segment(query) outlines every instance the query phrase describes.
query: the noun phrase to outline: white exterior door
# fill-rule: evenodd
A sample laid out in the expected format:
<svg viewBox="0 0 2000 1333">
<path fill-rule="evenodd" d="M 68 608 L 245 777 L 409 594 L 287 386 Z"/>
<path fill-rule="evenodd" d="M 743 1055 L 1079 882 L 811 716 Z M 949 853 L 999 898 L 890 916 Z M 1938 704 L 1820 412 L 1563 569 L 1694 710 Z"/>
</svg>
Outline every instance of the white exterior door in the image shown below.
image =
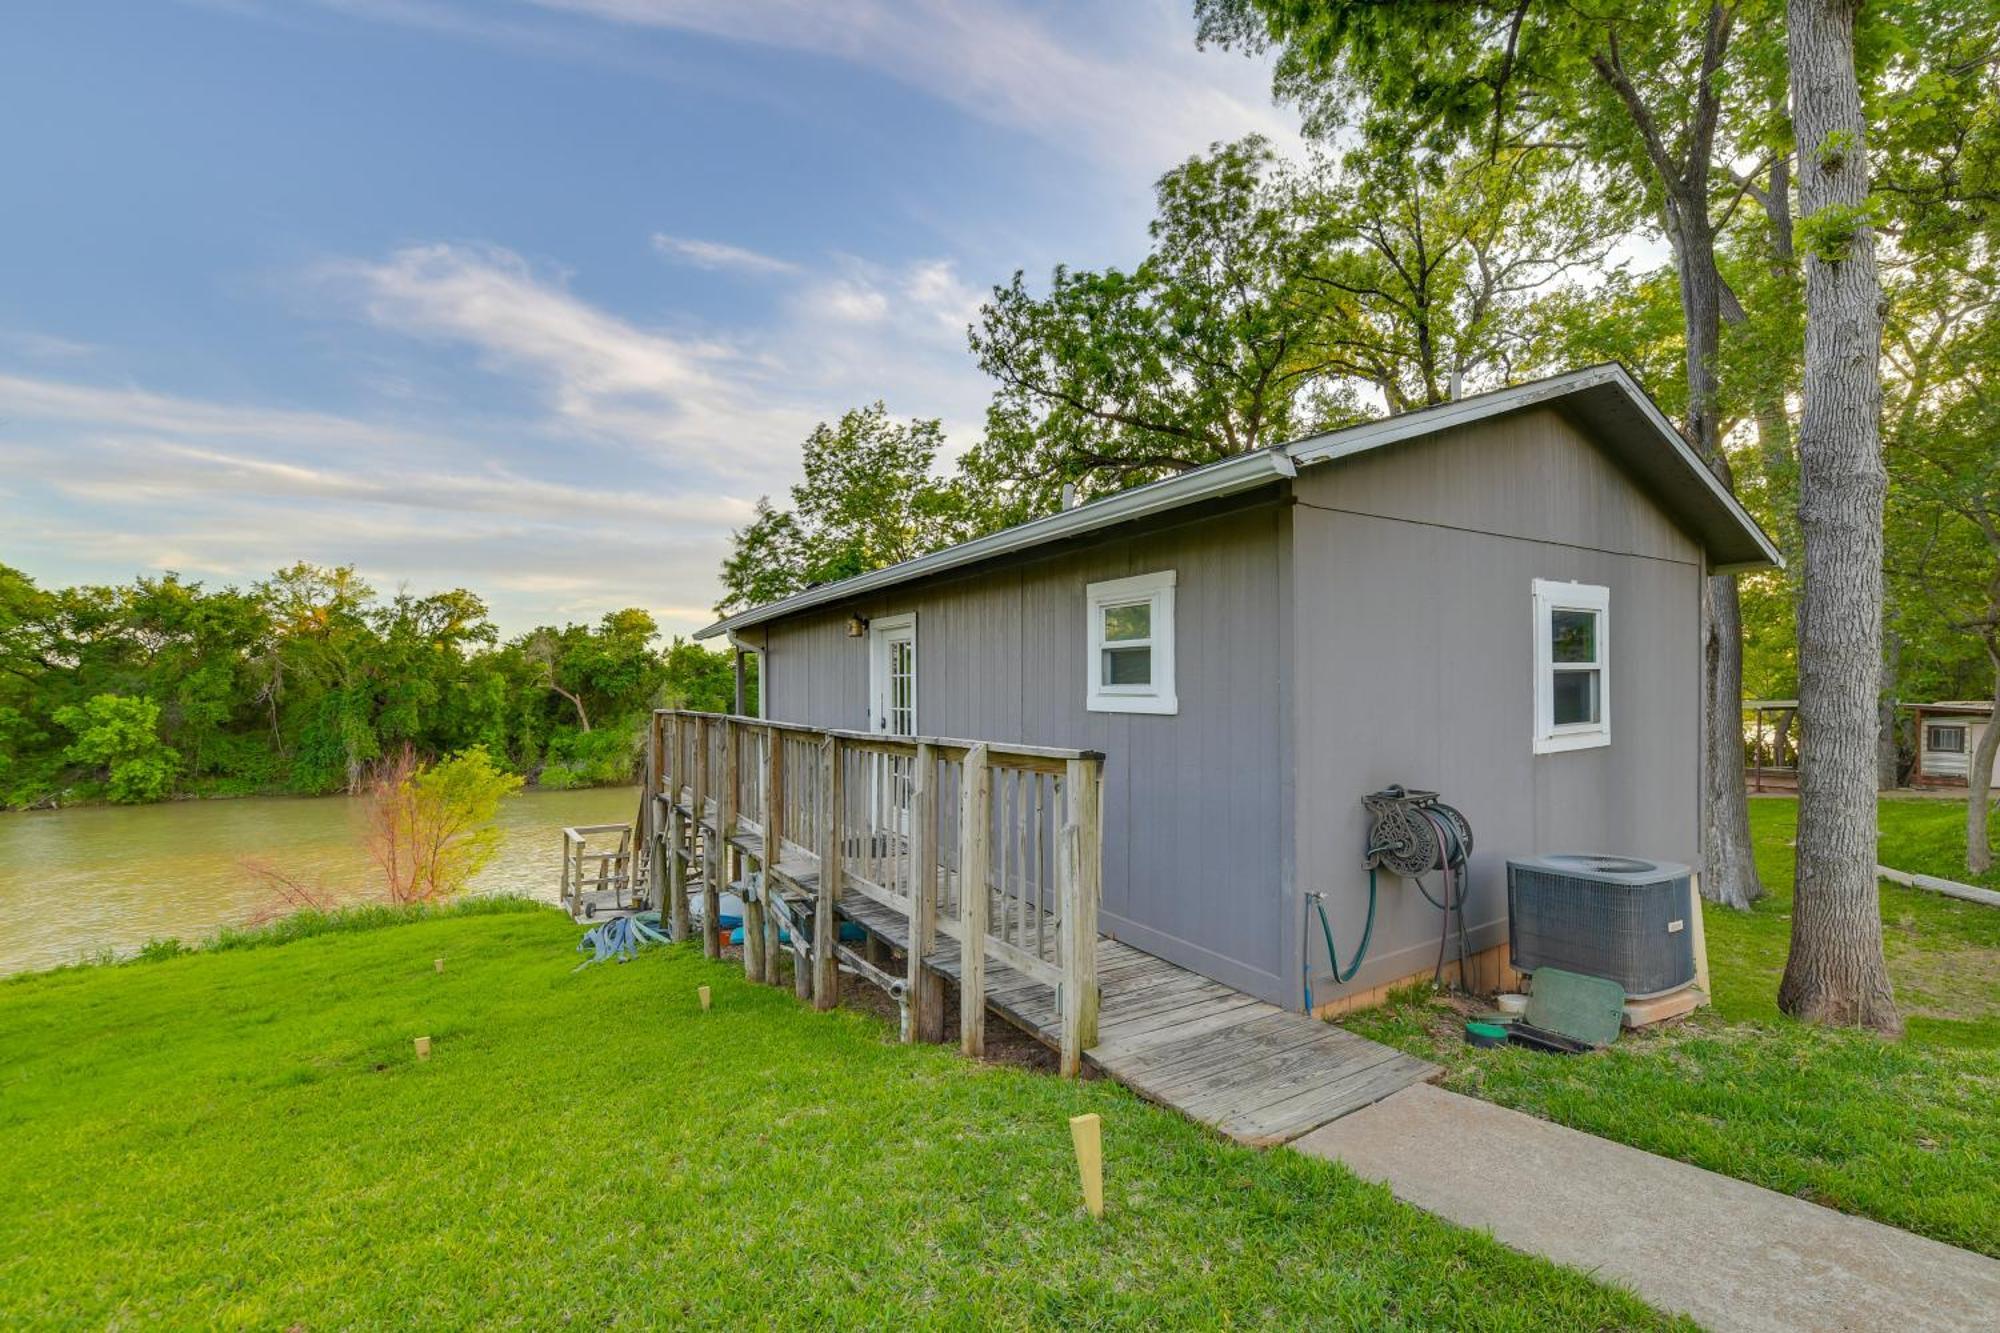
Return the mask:
<svg viewBox="0 0 2000 1333">
<path fill-rule="evenodd" d="M 877 736 L 903 737 L 917 734 L 917 657 L 915 614 L 877 618 L 870 626 L 870 684 L 869 731 Z M 915 768 L 908 759 L 883 756 L 871 765 L 870 799 L 871 821 L 878 830 L 907 834 Z"/>
</svg>

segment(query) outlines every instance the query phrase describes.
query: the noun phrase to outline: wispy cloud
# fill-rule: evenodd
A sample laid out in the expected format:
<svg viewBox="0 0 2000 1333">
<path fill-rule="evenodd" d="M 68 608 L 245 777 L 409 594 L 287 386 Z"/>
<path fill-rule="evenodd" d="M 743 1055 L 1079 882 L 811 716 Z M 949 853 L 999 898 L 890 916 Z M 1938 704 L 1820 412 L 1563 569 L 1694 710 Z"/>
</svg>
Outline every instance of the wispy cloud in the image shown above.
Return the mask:
<svg viewBox="0 0 2000 1333">
<path fill-rule="evenodd" d="M 978 421 L 988 388 L 966 353 L 964 331 L 980 299 L 948 259 L 924 259 L 893 267 L 838 255 L 788 278 L 776 314 L 767 323 L 714 332 L 646 327 L 580 298 L 561 274 L 536 272 L 521 256 L 497 247 L 436 244 L 410 247 L 377 261 L 344 260 L 320 266 L 317 277 L 380 329 L 467 346 L 495 374 L 538 387 L 549 413 L 548 425 L 645 448 L 655 456 L 700 466 L 744 486 L 794 473 L 799 443 L 814 424 L 862 401 L 884 397 L 896 411 L 942 416 L 961 433 Z"/>
<path fill-rule="evenodd" d="M 538 387 L 558 422 L 599 439 L 643 444 L 672 459 L 738 474 L 794 446 L 812 424 L 809 413 L 758 393 L 765 367 L 730 341 L 647 329 L 575 296 L 560 275 L 536 273 L 520 255 L 498 247 L 434 244 L 403 248 L 380 260 L 343 260 L 319 266 L 317 277 L 382 330 L 470 347 L 490 370 Z"/>
<path fill-rule="evenodd" d="M 1080 154 L 1114 170 L 1150 180 L 1167 166 L 1215 141 L 1258 131 L 1285 146 L 1296 143 L 1296 125 L 1271 105 L 1267 62 L 1196 49 L 1192 19 L 1184 0 L 1139 0 L 1133 5 L 1035 8 L 1015 0 L 525 0 L 507 7 L 465 0 L 317 0 L 352 16 L 546 49 L 566 59 L 595 54 L 608 62 L 630 67 L 634 54 L 628 41 L 606 40 L 592 48 L 590 24 L 632 31 L 688 34 L 811 55 L 870 70 L 982 121 L 1031 134 L 1061 152 Z M 536 10 L 552 19 L 586 21 L 533 25 L 522 17 Z"/>
<path fill-rule="evenodd" d="M 716 241 L 677 237 L 661 232 L 652 237 L 653 247 L 662 254 L 703 269 L 737 271 L 755 275 L 780 275 L 800 272 L 799 264 L 746 248 Z"/>
<path fill-rule="evenodd" d="M 1271 106 L 1264 65 L 1195 50 L 1191 20 L 1182 5 L 1155 4 L 1147 14 L 1099 26 L 1086 11 L 1057 9 L 1059 30 L 1040 14 L 998 0 L 840 0 L 759 0 L 531 0 L 540 7 L 628 26 L 687 31 L 736 41 L 797 50 L 866 67 L 979 117 L 1127 167 L 1134 160 L 1149 174 L 1211 141 L 1257 130 L 1282 141 L 1293 137 L 1293 126 Z"/>
<path fill-rule="evenodd" d="M 73 577 L 123 579 L 135 571 L 174 568 L 194 577 L 247 581 L 297 559 L 356 564 L 381 587 L 465 585 L 491 598 L 504 627 L 518 629 L 550 616 L 586 617 L 629 604 L 650 607 L 669 629 L 685 631 L 701 622 L 729 530 L 749 518 L 751 498 L 632 468 L 620 451 L 579 447 L 557 453 L 513 440 L 72 381 L 0 375 L 0 518 L 10 563 L 78 571 Z"/>
<path fill-rule="evenodd" d="M 314 266 L 305 289 L 390 340 L 415 339 L 471 352 L 475 379 L 413 361 L 405 384 L 369 414 L 354 415 L 165 393 L 134 385 L 0 372 L 0 519 L 14 561 L 37 554 L 100 579 L 170 566 L 199 577 L 250 579 L 297 558 L 358 563 L 382 585 L 458 582 L 492 595 L 505 624 L 644 604 L 679 632 L 704 622 L 730 531 L 748 520 L 758 494 L 780 494 L 797 473 L 800 443 L 813 424 L 880 396 L 898 413 L 943 416 L 959 445 L 973 436 L 988 388 L 964 352 L 963 328 L 979 297 L 944 258 L 888 266 L 839 255 L 783 276 L 774 311 L 762 324 L 719 332 L 643 324 L 578 296 L 569 277 L 492 246 L 432 244 Z M 506 410 L 478 410 L 480 373 L 509 401 Z"/>
</svg>

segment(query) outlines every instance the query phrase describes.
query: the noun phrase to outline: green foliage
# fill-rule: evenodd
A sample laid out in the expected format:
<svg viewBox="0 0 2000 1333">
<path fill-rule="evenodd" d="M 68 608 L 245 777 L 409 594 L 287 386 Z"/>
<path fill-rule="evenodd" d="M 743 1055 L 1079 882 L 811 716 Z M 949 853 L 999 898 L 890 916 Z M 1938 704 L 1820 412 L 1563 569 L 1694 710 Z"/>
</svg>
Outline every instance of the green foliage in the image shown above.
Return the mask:
<svg viewBox="0 0 2000 1333">
<path fill-rule="evenodd" d="M 1796 243 L 1801 250 L 1827 263 L 1838 263 L 1845 259 L 1856 237 L 1872 223 L 1872 205 L 1829 204 L 1799 219 L 1796 230 Z"/>
<path fill-rule="evenodd" d="M 587 733 L 570 726 L 557 727 L 550 735 L 545 752 L 545 762 L 536 779 L 540 787 L 557 790 L 631 782 L 640 758 L 645 732 L 645 715 L 615 720 Z"/>
<path fill-rule="evenodd" d="M 679 642 L 662 652 L 656 622 L 642 609 L 615 611 L 592 625 L 544 626 L 502 644 L 480 598 L 464 589 L 380 598 L 352 570 L 300 563 L 248 588 L 209 589 L 170 573 L 121 585 L 42 589 L 21 572 L 0 564 L 0 808 L 42 805 L 72 799 L 158 800 L 165 797 L 357 791 L 381 758 L 409 745 L 421 757 L 484 747 L 497 765 L 524 774 L 540 769 L 557 737 L 608 721 L 618 736 L 566 745 L 555 785 L 629 781 L 631 739 L 648 709 L 679 698 L 725 708 L 734 694 L 729 656 Z"/>
<path fill-rule="evenodd" d="M 1405 142 L 1371 141 L 1338 161 L 1286 167 L 1263 139 L 1251 137 L 1195 157 L 1161 177 L 1149 251 L 1132 271 L 1056 269 L 1045 297 L 1030 292 L 1021 273 L 994 292 L 972 334 L 973 351 L 998 384 L 985 439 L 964 459 L 965 476 L 979 494 L 1005 496 L 1010 519 L 1050 511 L 1064 483 L 1089 497 L 1358 419 L 1372 396 L 1396 413 L 1503 380 L 1537 341 L 1530 306 L 1574 269 L 1595 266 L 1622 213 L 1614 195 L 1587 185 L 1555 155 L 1536 151 L 1444 154 Z"/>
<path fill-rule="evenodd" d="M 105 773 L 109 798 L 120 803 L 140 803 L 159 800 L 167 793 L 177 764 L 176 757 L 159 737 L 160 708 L 152 699 L 100 694 L 81 704 L 57 708 L 52 719 L 76 737 L 63 751 L 63 758 Z"/>
<path fill-rule="evenodd" d="M 753 523 L 733 535 L 733 550 L 722 566 L 723 595 L 716 608 L 719 613 L 777 600 L 808 587 L 902 561 L 971 535 L 972 505 L 963 489 L 935 478 L 932 469 L 945 438 L 939 420 L 893 421 L 880 401 L 845 413 L 836 424 L 818 424 L 804 443 L 804 480 L 791 489 L 792 509 L 780 511 L 761 499 Z"/>
<path fill-rule="evenodd" d="M 375 853 L 389 880 L 391 900 L 399 903 L 435 901 L 457 895 L 496 852 L 499 833 L 492 823 L 502 799 L 520 790 L 523 779 L 497 768 L 483 746 L 476 746 L 409 774 L 382 779 L 375 794 Z"/>
<path fill-rule="evenodd" d="M 0 1307 L 24 1327 L 170 1322 L 233 1327 L 546 1326 L 1033 1328 L 1648 1328 L 1670 1324 L 1632 1297 L 1424 1214 L 1329 1162 L 1236 1146 L 1106 1080 L 1072 1082 L 896 1042 L 893 1026 L 853 1009 L 821 1014 L 688 948 L 649 949 L 627 966 L 573 972 L 577 931 L 559 912 L 510 904 L 496 915 L 430 914 L 401 925 L 386 911 L 338 930 L 321 920 L 280 947 L 235 948 L 131 966 L 73 969 L 0 985 L 0 1050 L 6 1051 L 6 1153 L 0 1153 Z M 1088 1111 L 1106 1122 L 1108 1216 L 1095 1222 L 1081 1209 L 1066 1117 Z M 144 1262 L 106 1236 L 144 1234 Z M 772 1133 L 716 1133 L 721 1123 L 772 1126 Z M 414 1035 L 433 1037 L 432 1058 L 415 1062 Z M 699 1011 L 695 986 L 712 988 L 713 1011 Z"/>
</svg>

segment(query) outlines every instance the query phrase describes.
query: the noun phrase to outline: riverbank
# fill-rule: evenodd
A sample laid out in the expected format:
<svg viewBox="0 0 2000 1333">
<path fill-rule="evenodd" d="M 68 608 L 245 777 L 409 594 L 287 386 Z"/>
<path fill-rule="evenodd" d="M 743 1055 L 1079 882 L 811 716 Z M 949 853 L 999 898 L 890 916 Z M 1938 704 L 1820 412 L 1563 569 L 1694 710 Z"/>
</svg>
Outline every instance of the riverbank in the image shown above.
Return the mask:
<svg viewBox="0 0 2000 1333">
<path fill-rule="evenodd" d="M 632 964 L 575 970 L 577 928 L 554 910 L 491 904 L 460 914 L 118 967 L 77 969 L 0 984 L 0 1060 L 10 1071 L 0 1172 L 0 1305 L 26 1324 L 372 1325 L 390 1323 L 845 1327 L 1660 1327 L 1667 1322 L 1631 1298 L 1438 1221 L 1322 1162 L 1235 1147 L 1105 1081 L 1070 1082 L 899 1044 L 889 1022 L 851 1009 L 819 1014 L 688 948 L 650 949 Z M 1089 1110 L 1104 1117 L 1108 1215 L 1095 1223 L 1080 1208 L 1067 1117 Z M 432 1057 L 418 1063 L 411 1038 L 431 1036 Z M 695 986 L 712 987 L 714 1011 L 700 1011 Z"/>
<path fill-rule="evenodd" d="M 334 902 L 368 898 L 380 876 L 366 853 L 366 803 L 355 799 L 285 797 L 131 806 L 104 806 L 18 814 L 0 820 L 0 974 L 47 968 L 103 956 L 128 956 L 156 939 L 200 940 L 225 926 L 240 926 L 270 913 L 277 894 L 254 867 L 263 864 L 325 889 Z M 554 899 L 560 875 L 559 829 L 565 825 L 628 821 L 637 809 L 636 787 L 526 793 L 503 800 L 496 822 L 500 837 L 495 857 L 473 881 L 472 892 Z"/>
</svg>

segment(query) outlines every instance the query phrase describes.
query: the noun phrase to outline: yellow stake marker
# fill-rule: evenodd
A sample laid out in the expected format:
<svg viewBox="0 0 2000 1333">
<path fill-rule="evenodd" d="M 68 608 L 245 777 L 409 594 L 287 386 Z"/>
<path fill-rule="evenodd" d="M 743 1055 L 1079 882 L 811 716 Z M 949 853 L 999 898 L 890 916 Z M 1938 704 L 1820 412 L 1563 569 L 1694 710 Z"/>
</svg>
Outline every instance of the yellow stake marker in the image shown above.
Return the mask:
<svg viewBox="0 0 2000 1333">
<path fill-rule="evenodd" d="M 431 1051 L 431 1038 L 427 1036 L 420 1036 L 413 1039 L 416 1057 L 420 1061 L 429 1059 Z"/>
<path fill-rule="evenodd" d="M 1072 1117 L 1069 1122 L 1072 1133 L 1086 1207 L 1092 1218 L 1102 1218 L 1104 1210 L 1102 1167 L 1101 1120 L 1096 1112 Z"/>
<path fill-rule="evenodd" d="M 703 1011 L 710 1011 L 712 998 L 710 986 L 702 985 L 697 988 L 700 1006 Z"/>
<path fill-rule="evenodd" d="M 434 968 L 437 973 L 442 974 L 445 970 L 445 961 L 443 957 L 434 959 Z"/>
</svg>

